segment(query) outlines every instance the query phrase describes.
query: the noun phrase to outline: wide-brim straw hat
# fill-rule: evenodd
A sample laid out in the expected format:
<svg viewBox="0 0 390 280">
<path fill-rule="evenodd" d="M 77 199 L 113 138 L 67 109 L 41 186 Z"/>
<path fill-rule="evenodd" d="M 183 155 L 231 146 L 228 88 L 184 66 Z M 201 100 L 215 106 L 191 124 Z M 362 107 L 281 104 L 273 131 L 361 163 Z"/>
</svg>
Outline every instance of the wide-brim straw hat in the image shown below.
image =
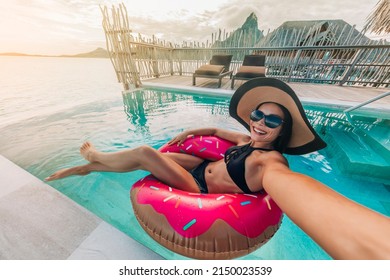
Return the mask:
<svg viewBox="0 0 390 280">
<path fill-rule="evenodd" d="M 292 119 L 292 133 L 291 138 L 284 153 L 293 155 L 306 154 L 326 147 L 326 144 L 318 135 L 309 122 L 307 118 L 302 105 L 299 99 L 295 93 L 287 84 L 280 80 L 273 78 L 263 77 L 249 80 L 238 88 L 231 98 L 229 110 L 230 115 L 243 125 L 250 131 L 250 113 L 262 103 L 267 102 L 273 102 L 284 106 L 290 112 Z"/>
</svg>

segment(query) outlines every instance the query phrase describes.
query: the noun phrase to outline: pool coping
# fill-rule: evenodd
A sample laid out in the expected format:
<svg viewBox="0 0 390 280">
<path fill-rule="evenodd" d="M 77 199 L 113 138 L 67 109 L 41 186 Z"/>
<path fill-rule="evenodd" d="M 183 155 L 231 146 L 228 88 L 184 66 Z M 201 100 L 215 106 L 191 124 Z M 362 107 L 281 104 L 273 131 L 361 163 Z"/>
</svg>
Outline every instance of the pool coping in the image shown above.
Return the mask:
<svg viewBox="0 0 390 280">
<path fill-rule="evenodd" d="M 104 221 L 89 211 L 44 182 L 0 154 L 0 222 L 2 226 L 0 233 L 0 259 L 17 260 L 162 260 L 162 257 Z"/>
</svg>

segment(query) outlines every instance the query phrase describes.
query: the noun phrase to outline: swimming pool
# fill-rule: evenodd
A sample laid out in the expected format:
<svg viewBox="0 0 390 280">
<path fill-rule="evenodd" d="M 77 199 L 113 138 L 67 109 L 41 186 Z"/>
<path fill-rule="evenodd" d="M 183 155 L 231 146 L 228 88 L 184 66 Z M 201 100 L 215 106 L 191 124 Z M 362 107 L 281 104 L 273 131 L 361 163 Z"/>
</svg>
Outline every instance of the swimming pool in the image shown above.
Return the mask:
<svg viewBox="0 0 390 280">
<path fill-rule="evenodd" d="M 238 130 L 242 129 L 228 114 L 229 97 L 168 91 L 144 90 L 121 95 L 109 60 L 94 59 L 32 58 L 1 57 L 0 96 L 0 153 L 41 179 L 61 168 L 86 163 L 77 152 L 82 141 L 89 140 L 104 151 L 115 151 L 145 143 L 158 147 L 183 129 L 201 126 L 216 126 Z M 339 109 L 321 108 L 307 104 L 305 108 L 311 122 L 329 144 L 327 149 L 305 156 L 288 156 L 292 168 L 316 178 L 348 197 L 386 215 L 390 215 L 389 150 L 389 116 L 382 116 L 378 119 L 366 114 L 353 115 L 354 126 L 348 123 Z M 129 196 L 129 188 L 135 181 L 144 176 L 147 172 L 135 172 L 126 174 L 98 173 L 83 177 L 73 177 L 49 183 L 54 187 L 113 225 L 168 259 L 181 259 L 182 257 L 172 253 L 157 244 L 139 226 L 132 212 Z M 241 259 L 329 259 L 328 255 L 285 216 L 281 227 L 274 237 L 260 249 Z"/>
<path fill-rule="evenodd" d="M 17 131 L 17 135 L 23 134 L 26 126 L 29 134 L 33 135 L 31 149 L 26 150 L 25 159 L 30 158 L 24 166 L 28 171 L 42 179 L 57 169 L 85 163 L 78 153 L 79 145 L 87 139 L 104 151 L 113 151 L 134 147 L 144 143 L 157 148 L 182 130 L 189 128 L 207 126 L 216 126 L 236 130 L 245 131 L 228 114 L 229 97 L 222 97 L 204 94 L 195 94 L 143 89 L 123 94 L 123 100 L 115 99 L 100 103 L 83 104 L 64 111 L 37 118 L 33 118 L 13 127 L 13 132 Z M 306 105 L 305 109 L 309 119 L 316 130 L 329 144 L 329 148 L 304 156 L 287 156 L 292 169 L 313 177 L 353 200 L 386 215 L 390 215 L 389 129 L 389 120 L 358 115 L 354 117 L 353 127 L 337 109 Z M 165 249 L 151 239 L 141 228 L 133 215 L 129 198 L 129 190 L 132 184 L 148 173 L 141 171 L 121 174 L 107 173 L 96 173 L 83 177 L 72 177 L 49 183 L 54 187 L 119 229 L 168 259 L 182 259 L 182 257 Z M 269 242 L 257 251 L 240 259 L 329 259 L 328 255 L 288 218 L 284 217 L 281 228 Z M 381 142 L 382 150 L 378 151 L 378 144 L 372 144 L 376 141 Z M 34 139 L 40 140 L 40 144 L 34 143 Z"/>
</svg>

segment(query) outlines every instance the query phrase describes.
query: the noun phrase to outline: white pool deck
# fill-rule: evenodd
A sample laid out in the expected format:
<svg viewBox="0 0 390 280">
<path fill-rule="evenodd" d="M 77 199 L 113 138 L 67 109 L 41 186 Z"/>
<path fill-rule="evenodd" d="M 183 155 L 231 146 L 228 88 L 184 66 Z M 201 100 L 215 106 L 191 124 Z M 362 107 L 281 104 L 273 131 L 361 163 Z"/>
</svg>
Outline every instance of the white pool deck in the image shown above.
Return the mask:
<svg viewBox="0 0 390 280">
<path fill-rule="evenodd" d="M 0 155 L 0 259 L 7 260 L 133 260 L 149 260 L 162 259 L 162 257 L 110 225 L 59 192 L 4 157 Z"/>
<path fill-rule="evenodd" d="M 67 197 L 4 157 L 0 155 L 0 259 L 11 260 L 64 260 L 68 259 L 77 260 L 125 260 L 162 259 L 162 257 L 113 227 Z M 364 88 L 360 89 L 344 87 L 326 87 L 314 85 L 293 84 L 294 89 L 302 100 L 339 104 L 350 106 L 361 102 L 381 93 L 388 91 L 388 89 L 380 89 Z M 187 88 L 195 89 L 190 84 L 190 78 L 186 77 L 182 79 L 177 77 L 174 81 L 170 79 L 159 79 L 145 83 L 145 87 L 151 86 Z M 390 97 L 381 100 L 368 106 L 377 109 L 390 110 Z M 225 88 L 211 90 L 223 94 L 232 94 L 225 84 Z M 203 83 L 204 87 L 209 88 L 208 84 Z"/>
</svg>

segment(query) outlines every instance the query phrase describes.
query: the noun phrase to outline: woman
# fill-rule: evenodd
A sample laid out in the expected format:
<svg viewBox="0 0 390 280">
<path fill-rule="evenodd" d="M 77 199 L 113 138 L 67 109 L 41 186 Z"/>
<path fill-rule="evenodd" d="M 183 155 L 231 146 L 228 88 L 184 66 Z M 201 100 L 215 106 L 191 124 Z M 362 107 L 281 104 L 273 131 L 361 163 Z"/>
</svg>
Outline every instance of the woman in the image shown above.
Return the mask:
<svg viewBox="0 0 390 280">
<path fill-rule="evenodd" d="M 169 141 L 170 145 L 180 145 L 189 135 L 215 135 L 231 141 L 237 145 L 226 152 L 224 160 L 209 162 L 190 155 L 169 153 L 163 154 L 147 146 L 111 153 L 98 152 L 89 142 L 82 145 L 80 153 L 91 163 L 58 171 L 45 179 L 49 181 L 73 175 L 84 175 L 94 171 L 126 172 L 141 169 L 150 171 L 153 175 L 170 186 L 191 192 L 226 193 L 250 193 L 265 190 L 288 216 L 334 258 L 347 259 L 390 259 L 390 243 L 387 238 L 390 234 L 390 219 L 356 203 L 342 196 L 321 183 L 307 176 L 291 171 L 282 153 L 293 154 L 303 154 L 318 150 L 326 146 L 311 126 L 306 117 L 302 105 L 292 89 L 281 81 L 271 78 L 257 78 L 244 83 L 234 94 L 231 100 L 229 114 L 248 129 L 250 135 L 214 128 L 194 129 L 181 133 Z"/>
<path fill-rule="evenodd" d="M 224 160 L 212 162 L 190 155 L 170 153 L 163 154 L 148 146 L 143 146 L 133 149 L 110 153 L 98 152 L 91 143 L 87 142 L 81 146 L 80 151 L 83 157 L 91 163 L 61 170 L 46 178 L 47 182 L 73 175 L 84 175 L 94 171 L 127 172 L 141 169 L 149 171 L 157 178 L 172 187 L 191 192 L 216 193 L 253 193 L 263 190 L 263 171 L 266 166 L 281 163 L 288 168 L 288 163 L 281 153 L 288 152 L 290 139 L 296 141 L 294 135 L 302 133 L 294 130 L 306 130 L 313 138 L 300 143 L 300 147 L 307 146 L 314 139 L 317 143 L 315 149 L 311 148 L 311 151 L 326 146 L 310 126 L 295 94 L 286 84 L 276 79 L 264 78 L 260 84 L 256 83 L 251 86 L 241 87 L 233 96 L 230 108 L 231 115 L 244 124 L 249 129 L 250 135 L 217 128 L 203 128 L 184 131 L 169 141 L 169 145 L 180 145 L 189 135 L 214 135 L 232 142 L 237 146 L 228 150 Z M 277 92 L 284 97 L 293 96 L 295 102 L 282 104 L 285 97 L 279 99 Z M 235 109 L 239 109 L 246 105 L 244 117 L 235 113 Z M 297 126 L 290 113 L 291 109 L 295 113 L 294 118 L 299 118 L 301 127 Z M 246 97 L 253 89 L 257 92 L 256 97 Z M 263 94 L 263 87 L 268 87 L 267 94 Z"/>
<path fill-rule="evenodd" d="M 250 135 L 214 128 L 204 128 L 184 131 L 169 141 L 170 145 L 180 145 L 189 135 L 214 135 L 235 143 L 240 149 L 232 149 L 225 157 L 226 163 L 222 160 L 211 162 L 191 155 L 175 153 L 161 153 L 147 146 L 143 146 L 133 149 L 110 153 L 98 152 L 90 142 L 83 144 L 80 151 L 89 164 L 61 170 L 48 177 L 48 181 L 57 179 L 72 175 L 83 175 L 95 171 L 127 172 L 140 169 L 149 171 L 160 180 L 173 187 L 192 192 L 217 193 L 245 193 L 257 192 L 262 189 L 262 169 L 264 165 L 280 162 L 287 166 L 287 161 L 276 148 L 283 151 L 284 147 L 275 147 L 275 140 L 280 138 L 281 131 L 291 131 L 291 121 L 283 121 L 288 119 L 279 104 L 272 103 L 263 103 L 252 113 Z M 240 153 L 247 158 L 237 162 L 233 155 Z M 274 127 L 266 126 L 268 119 L 273 119 L 278 125 Z M 239 178 L 241 170 L 236 168 L 242 168 L 243 173 L 245 168 L 245 179 Z M 285 132 L 284 137 L 288 139 L 290 134 Z"/>
</svg>

